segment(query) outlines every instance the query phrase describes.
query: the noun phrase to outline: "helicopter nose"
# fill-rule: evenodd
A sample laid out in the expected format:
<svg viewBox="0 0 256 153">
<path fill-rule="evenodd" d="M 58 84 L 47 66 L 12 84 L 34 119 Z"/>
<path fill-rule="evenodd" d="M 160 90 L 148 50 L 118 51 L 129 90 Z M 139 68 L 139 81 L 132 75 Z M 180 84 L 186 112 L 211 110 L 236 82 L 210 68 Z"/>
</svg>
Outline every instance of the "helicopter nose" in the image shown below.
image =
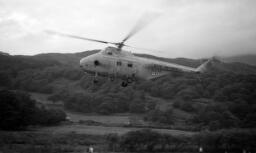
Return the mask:
<svg viewBox="0 0 256 153">
<path fill-rule="evenodd" d="M 80 68 L 83 68 L 85 64 L 86 60 L 86 58 L 82 58 L 80 61 Z"/>
</svg>

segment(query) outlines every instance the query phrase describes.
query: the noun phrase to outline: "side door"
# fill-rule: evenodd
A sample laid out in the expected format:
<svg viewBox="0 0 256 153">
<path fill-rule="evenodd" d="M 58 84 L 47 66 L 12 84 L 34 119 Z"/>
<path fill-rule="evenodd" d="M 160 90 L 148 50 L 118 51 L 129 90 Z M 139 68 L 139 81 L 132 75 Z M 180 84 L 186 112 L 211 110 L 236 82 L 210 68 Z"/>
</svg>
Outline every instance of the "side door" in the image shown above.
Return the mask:
<svg viewBox="0 0 256 153">
<path fill-rule="evenodd" d="M 135 77 L 137 69 L 137 67 L 136 62 L 132 61 L 127 61 L 127 66 L 126 64 L 127 68 L 127 72 L 129 77 Z"/>
<path fill-rule="evenodd" d="M 125 64 L 121 61 L 123 60 L 117 59 L 115 62 L 115 75 L 117 76 L 121 76 L 122 74 L 123 64 Z"/>
<path fill-rule="evenodd" d="M 125 77 L 131 77 L 135 75 L 136 73 L 136 64 L 135 66 L 134 62 L 122 59 L 117 59 L 116 62 L 115 67 L 116 73 L 118 76 Z"/>
</svg>

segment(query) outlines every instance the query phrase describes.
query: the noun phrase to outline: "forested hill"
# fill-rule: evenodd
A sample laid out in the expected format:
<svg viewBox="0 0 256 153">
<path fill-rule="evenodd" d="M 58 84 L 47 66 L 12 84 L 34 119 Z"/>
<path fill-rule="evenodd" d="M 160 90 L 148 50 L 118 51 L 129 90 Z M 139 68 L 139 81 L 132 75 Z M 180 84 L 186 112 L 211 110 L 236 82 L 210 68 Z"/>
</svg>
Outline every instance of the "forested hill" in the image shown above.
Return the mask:
<svg viewBox="0 0 256 153">
<path fill-rule="evenodd" d="M 79 62 L 81 58 L 97 53 L 100 50 L 92 50 L 88 51 L 76 53 L 52 53 L 40 54 L 33 56 L 26 56 L 18 55 L 12 56 L 1 52 L 0 57 L 0 86 L 9 86 L 30 89 L 29 86 L 22 86 L 31 81 L 32 81 L 31 85 L 32 87 L 35 81 L 37 85 L 44 84 L 39 88 L 44 88 L 48 89 L 48 81 L 52 82 L 56 81 L 61 78 L 68 79 L 74 81 L 78 81 L 84 76 L 82 72 L 79 68 Z M 209 72 L 216 73 L 231 73 L 239 75 L 256 74 L 256 67 L 254 66 L 236 62 L 237 63 L 227 63 L 214 59 L 211 63 L 209 68 Z M 181 58 L 176 58 L 174 59 L 158 57 L 152 55 L 142 54 L 134 54 L 137 56 L 155 59 L 187 66 L 196 67 L 203 63 L 207 59 L 200 60 Z M 52 84 L 49 88 L 53 88 L 57 85 Z M 33 87 L 32 89 L 38 90 L 37 87 Z"/>
<path fill-rule="evenodd" d="M 1 52 L 0 57 L 0 86 L 7 86 L 5 85 L 19 87 L 29 89 L 29 85 L 24 87 L 28 80 L 32 81 L 31 87 L 37 79 L 36 84 L 44 84 L 39 88 L 44 88 L 48 89 L 48 81 L 52 82 L 56 81 L 61 78 L 63 78 L 71 80 L 76 81 L 80 79 L 84 76 L 82 72 L 79 68 L 79 62 L 81 58 L 97 53 L 100 50 L 93 50 L 89 51 L 75 53 L 52 53 L 40 54 L 33 56 L 26 56 L 18 55 L 12 56 Z M 254 66 L 236 62 L 237 63 L 227 63 L 214 59 L 211 63 L 209 70 L 214 73 L 221 73 L 225 72 L 230 73 L 247 75 L 248 74 L 256 74 L 256 67 Z M 155 59 L 187 66 L 196 67 L 203 63 L 207 59 L 200 60 L 181 58 L 176 58 L 174 59 L 158 57 L 152 55 L 144 54 L 134 54 L 137 56 Z M 54 88 L 56 85 L 51 84 L 50 88 Z M 37 87 L 33 87 L 32 89 L 38 90 Z"/>
<path fill-rule="evenodd" d="M 81 58 L 94 54 L 100 51 L 98 50 L 91 50 L 93 51 L 88 51 L 76 53 L 65 53 L 67 54 L 61 53 L 55 53 L 39 54 L 31 57 L 34 59 L 41 60 L 54 60 L 64 65 L 72 66 L 77 67 L 79 66 L 79 62 Z"/>
<path fill-rule="evenodd" d="M 170 107 L 187 112 L 194 118 L 185 122 L 194 125 L 200 125 L 199 128 L 210 128 L 215 129 L 233 127 L 256 127 L 256 105 L 254 102 L 256 98 L 256 67 L 240 63 L 225 63 L 215 59 L 211 63 L 209 71 L 203 74 L 195 74 L 174 72 L 164 77 L 155 80 L 145 81 L 139 81 L 125 88 L 120 87 L 120 80 L 110 81 L 106 78 L 100 78 L 100 82 L 96 84 L 91 83 L 93 78 L 83 73 L 79 67 L 79 60 L 83 57 L 96 53 L 98 50 L 84 52 L 71 54 L 49 53 L 32 56 L 13 56 L 5 54 L 0 54 L 0 88 L 25 90 L 25 91 L 45 93 L 51 95 L 48 99 L 55 101 L 62 100 L 66 108 L 75 111 L 88 113 L 93 112 L 104 114 L 117 113 L 142 113 L 146 114 L 146 120 L 168 124 L 173 124 L 172 111 L 161 112 L 155 99 L 160 99 Z M 153 58 L 189 66 L 196 67 L 203 61 L 200 60 L 194 60 L 182 58 L 174 59 L 161 58 L 149 55 L 137 55 L 149 58 Z"/>
<path fill-rule="evenodd" d="M 75 53 L 50 53 L 40 54 L 33 56 L 23 56 L 21 55 L 11 56 L 1 51 L 0 58 L 0 69 L 8 67 L 13 69 L 14 67 L 19 69 L 28 68 L 35 68 L 46 67 L 54 65 L 62 65 L 75 67 L 79 67 L 79 60 L 84 57 L 97 53 L 100 50 L 90 50 L 92 51 L 87 51 Z M 229 57 L 223 58 L 220 61 L 219 59 L 214 62 L 214 67 L 219 70 L 223 71 L 227 71 L 242 74 L 256 74 L 256 68 L 251 64 L 255 56 L 249 56 L 244 55 L 244 56 Z M 192 67 L 197 67 L 208 59 L 199 59 L 177 58 L 167 58 L 159 57 L 147 54 L 134 54 L 137 56 L 155 59 L 167 62 L 179 64 Z M 247 63 L 246 59 L 250 59 Z M 223 60 L 225 62 L 219 62 Z M 241 57 L 241 60 L 238 58 Z"/>
<path fill-rule="evenodd" d="M 239 55 L 228 57 L 223 58 L 223 60 L 225 60 L 227 62 L 238 62 L 247 64 L 256 66 L 256 54 L 246 54 L 244 55 Z"/>
<path fill-rule="evenodd" d="M 41 54 L 37 55 L 31 57 L 34 59 L 36 59 L 40 61 L 45 60 L 45 61 L 49 60 L 53 60 L 65 65 L 69 65 L 71 66 L 78 67 L 79 65 L 79 60 L 84 57 L 97 53 L 100 50 L 91 50 L 93 51 L 88 51 L 77 53 L 64 54 L 58 53 Z M 238 60 L 234 60 L 232 61 L 227 58 L 223 59 L 219 60 L 219 59 L 214 61 L 214 65 L 213 66 L 216 70 L 232 72 L 239 74 L 256 74 L 256 70 L 255 66 L 249 65 L 245 62 L 239 62 Z M 145 54 L 134 54 L 137 56 L 155 59 L 167 62 L 179 64 L 192 67 L 196 67 L 198 66 L 207 60 L 208 59 L 198 59 L 178 58 L 166 58 Z M 225 62 L 220 62 L 223 61 Z"/>
</svg>

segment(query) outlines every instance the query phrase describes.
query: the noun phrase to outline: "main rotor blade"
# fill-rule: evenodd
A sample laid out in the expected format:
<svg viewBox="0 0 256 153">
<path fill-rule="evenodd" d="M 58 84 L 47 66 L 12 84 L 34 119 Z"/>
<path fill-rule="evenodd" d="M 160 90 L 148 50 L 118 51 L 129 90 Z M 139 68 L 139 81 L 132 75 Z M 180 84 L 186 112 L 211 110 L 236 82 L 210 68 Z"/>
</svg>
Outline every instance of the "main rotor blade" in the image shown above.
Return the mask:
<svg viewBox="0 0 256 153">
<path fill-rule="evenodd" d="M 124 44 L 124 46 L 131 48 L 137 49 L 140 50 L 150 51 L 153 52 L 151 51 L 156 52 L 165 52 L 163 51 L 152 49 L 145 48 L 135 47 Z"/>
<path fill-rule="evenodd" d="M 49 30 L 44 31 L 49 34 L 51 34 L 61 36 L 68 37 L 72 38 L 85 40 L 90 41 L 102 43 L 109 44 L 116 44 L 116 43 L 105 41 L 94 39 L 82 37 L 74 35 L 62 33 L 57 32 Z"/>
<path fill-rule="evenodd" d="M 158 13 L 149 13 L 145 14 L 140 18 L 132 29 L 122 41 L 122 43 L 123 43 L 129 39 L 131 37 L 137 33 L 148 25 L 160 16 L 160 14 Z"/>
</svg>

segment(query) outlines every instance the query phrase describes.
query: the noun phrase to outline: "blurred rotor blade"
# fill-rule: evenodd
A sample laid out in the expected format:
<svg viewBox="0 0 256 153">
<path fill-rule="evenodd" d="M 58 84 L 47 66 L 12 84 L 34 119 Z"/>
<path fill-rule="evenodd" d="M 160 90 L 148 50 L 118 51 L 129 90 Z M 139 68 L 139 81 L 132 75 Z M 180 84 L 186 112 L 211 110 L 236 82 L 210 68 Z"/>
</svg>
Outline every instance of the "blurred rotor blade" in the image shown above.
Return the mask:
<svg viewBox="0 0 256 153">
<path fill-rule="evenodd" d="M 140 50 L 150 51 L 153 52 L 151 51 L 158 52 L 165 52 L 163 51 L 152 49 L 145 48 L 135 47 L 124 44 L 124 46 L 131 48 L 137 49 Z"/>
<path fill-rule="evenodd" d="M 160 16 L 160 14 L 158 13 L 149 13 L 145 14 L 140 18 L 132 29 L 122 41 L 122 43 L 123 43 L 129 39 L 131 37 L 137 33 L 148 25 Z"/>
<path fill-rule="evenodd" d="M 74 35 L 62 33 L 57 32 L 49 30 L 45 30 L 45 32 L 49 34 L 61 36 L 65 37 L 69 37 L 72 38 L 85 40 L 90 41 L 102 43 L 109 44 L 116 44 L 116 43 L 105 41 L 94 39 L 87 38 Z"/>
</svg>

